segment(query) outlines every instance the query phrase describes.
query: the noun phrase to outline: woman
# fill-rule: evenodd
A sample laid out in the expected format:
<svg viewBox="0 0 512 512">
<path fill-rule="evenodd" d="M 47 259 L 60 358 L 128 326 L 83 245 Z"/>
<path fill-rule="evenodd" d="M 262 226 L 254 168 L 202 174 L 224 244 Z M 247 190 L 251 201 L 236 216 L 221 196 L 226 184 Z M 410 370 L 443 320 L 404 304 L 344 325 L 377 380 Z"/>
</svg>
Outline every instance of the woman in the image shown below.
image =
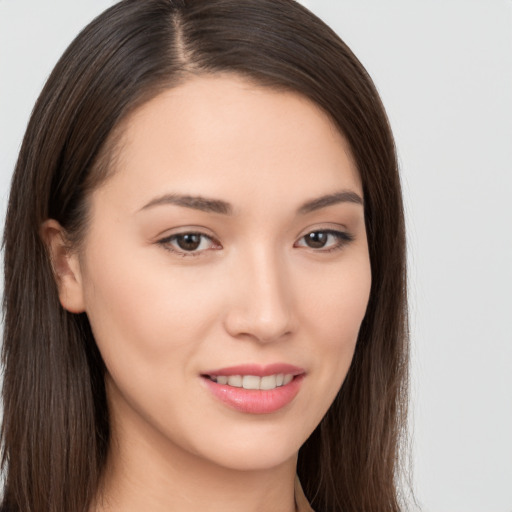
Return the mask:
<svg viewBox="0 0 512 512">
<path fill-rule="evenodd" d="M 2 511 L 310 510 L 306 498 L 315 510 L 400 510 L 397 485 L 400 441 L 406 413 L 407 356 L 403 209 L 393 141 L 383 108 L 366 71 L 337 36 L 303 7 L 289 0 L 125 0 L 110 8 L 82 31 L 57 64 L 33 111 L 14 174 L 5 229 L 4 462 L 6 481 Z"/>
</svg>

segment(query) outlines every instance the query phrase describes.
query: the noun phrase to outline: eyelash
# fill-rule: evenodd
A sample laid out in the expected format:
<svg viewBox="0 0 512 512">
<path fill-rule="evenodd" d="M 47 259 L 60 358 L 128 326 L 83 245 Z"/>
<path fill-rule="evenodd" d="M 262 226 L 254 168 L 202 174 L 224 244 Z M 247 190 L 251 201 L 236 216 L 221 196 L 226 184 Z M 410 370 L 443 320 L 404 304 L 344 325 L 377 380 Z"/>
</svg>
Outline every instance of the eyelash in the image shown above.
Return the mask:
<svg viewBox="0 0 512 512">
<path fill-rule="evenodd" d="M 217 245 L 219 249 L 221 247 L 220 243 L 204 233 L 193 231 L 188 231 L 186 232 L 178 233 L 164 238 L 158 241 L 158 244 L 162 245 L 164 249 L 177 255 L 183 257 L 196 257 L 202 255 L 202 253 L 209 249 L 196 250 L 192 251 L 187 251 L 183 249 L 173 247 L 171 244 L 181 237 L 192 236 L 196 236 L 201 237 L 200 245 L 205 239 L 210 240 L 212 244 Z"/>
<path fill-rule="evenodd" d="M 306 245 L 300 245 L 300 247 L 304 247 L 312 249 L 316 252 L 329 253 L 343 249 L 345 246 L 354 240 L 354 236 L 347 232 L 330 229 L 317 229 L 319 230 L 314 230 L 307 233 L 298 240 L 304 240 L 308 236 L 315 234 L 322 234 L 334 237 L 336 241 L 333 245 L 326 248 L 322 247 L 317 249 L 310 247 Z"/>
<path fill-rule="evenodd" d="M 193 231 L 189 231 L 172 235 L 162 239 L 157 242 L 166 250 L 182 257 L 197 257 L 203 254 L 204 252 L 212 249 L 207 249 L 187 251 L 186 250 L 173 247 L 172 243 L 176 241 L 179 237 L 194 236 L 201 237 L 202 241 L 206 239 L 216 246 L 213 250 L 218 250 L 222 247 L 219 242 L 204 233 Z M 348 244 L 354 240 L 354 236 L 347 232 L 330 229 L 317 229 L 309 232 L 302 236 L 299 241 L 305 240 L 306 237 L 315 234 L 322 234 L 334 237 L 336 241 L 333 245 L 326 248 L 314 248 L 307 245 L 300 245 L 294 244 L 294 247 L 303 247 L 311 249 L 315 252 L 324 253 L 331 253 L 342 249 Z"/>
</svg>

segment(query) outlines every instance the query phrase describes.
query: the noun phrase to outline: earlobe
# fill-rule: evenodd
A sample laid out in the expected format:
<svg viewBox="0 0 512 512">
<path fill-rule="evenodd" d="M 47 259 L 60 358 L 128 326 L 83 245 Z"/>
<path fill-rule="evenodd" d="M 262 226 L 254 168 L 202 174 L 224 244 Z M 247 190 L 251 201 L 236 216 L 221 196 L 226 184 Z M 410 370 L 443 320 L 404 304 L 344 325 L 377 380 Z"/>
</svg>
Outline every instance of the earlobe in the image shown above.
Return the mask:
<svg viewBox="0 0 512 512">
<path fill-rule="evenodd" d="M 58 289 L 60 302 L 63 308 L 72 313 L 82 313 L 85 309 L 81 270 L 78 254 L 71 249 L 67 241 L 64 228 L 55 220 L 49 218 L 41 226 L 40 231 L 40 235 L 47 249 L 51 262 L 55 279 Z"/>
</svg>

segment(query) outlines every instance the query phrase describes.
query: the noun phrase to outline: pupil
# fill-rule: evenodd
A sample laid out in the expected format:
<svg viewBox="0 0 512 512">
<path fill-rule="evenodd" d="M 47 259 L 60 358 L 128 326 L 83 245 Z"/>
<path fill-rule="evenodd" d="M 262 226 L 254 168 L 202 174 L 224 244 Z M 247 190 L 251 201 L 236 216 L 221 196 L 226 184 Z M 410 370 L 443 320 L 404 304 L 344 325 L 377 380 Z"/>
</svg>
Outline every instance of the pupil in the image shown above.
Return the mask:
<svg viewBox="0 0 512 512">
<path fill-rule="evenodd" d="M 201 235 L 197 234 L 186 234 L 177 236 L 177 242 L 179 247 L 184 250 L 189 251 L 195 250 L 199 247 L 201 240 Z"/>
<path fill-rule="evenodd" d="M 306 242 L 309 247 L 314 248 L 320 248 L 324 247 L 327 241 L 328 235 L 327 233 L 323 232 L 313 232 L 306 235 Z"/>
</svg>

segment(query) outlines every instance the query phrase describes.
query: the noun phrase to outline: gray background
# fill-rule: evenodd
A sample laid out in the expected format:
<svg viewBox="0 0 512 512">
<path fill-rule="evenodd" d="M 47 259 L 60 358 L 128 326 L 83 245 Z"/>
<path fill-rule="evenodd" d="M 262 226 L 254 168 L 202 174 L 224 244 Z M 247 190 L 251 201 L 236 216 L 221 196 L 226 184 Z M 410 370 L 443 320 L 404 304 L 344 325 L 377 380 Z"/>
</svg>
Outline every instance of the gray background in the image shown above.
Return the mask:
<svg viewBox="0 0 512 512">
<path fill-rule="evenodd" d="M 354 51 L 372 75 L 386 105 L 397 140 L 407 211 L 410 275 L 411 322 L 413 351 L 411 424 L 415 493 L 425 512 L 512 512 L 512 493 L 512 187 L 512 0 L 303 0 L 306 5 L 333 27 Z M 3 221 L 10 177 L 30 111 L 48 73 L 69 42 L 90 19 L 114 2 L 107 0 L 0 0 L 0 221 Z"/>
</svg>

